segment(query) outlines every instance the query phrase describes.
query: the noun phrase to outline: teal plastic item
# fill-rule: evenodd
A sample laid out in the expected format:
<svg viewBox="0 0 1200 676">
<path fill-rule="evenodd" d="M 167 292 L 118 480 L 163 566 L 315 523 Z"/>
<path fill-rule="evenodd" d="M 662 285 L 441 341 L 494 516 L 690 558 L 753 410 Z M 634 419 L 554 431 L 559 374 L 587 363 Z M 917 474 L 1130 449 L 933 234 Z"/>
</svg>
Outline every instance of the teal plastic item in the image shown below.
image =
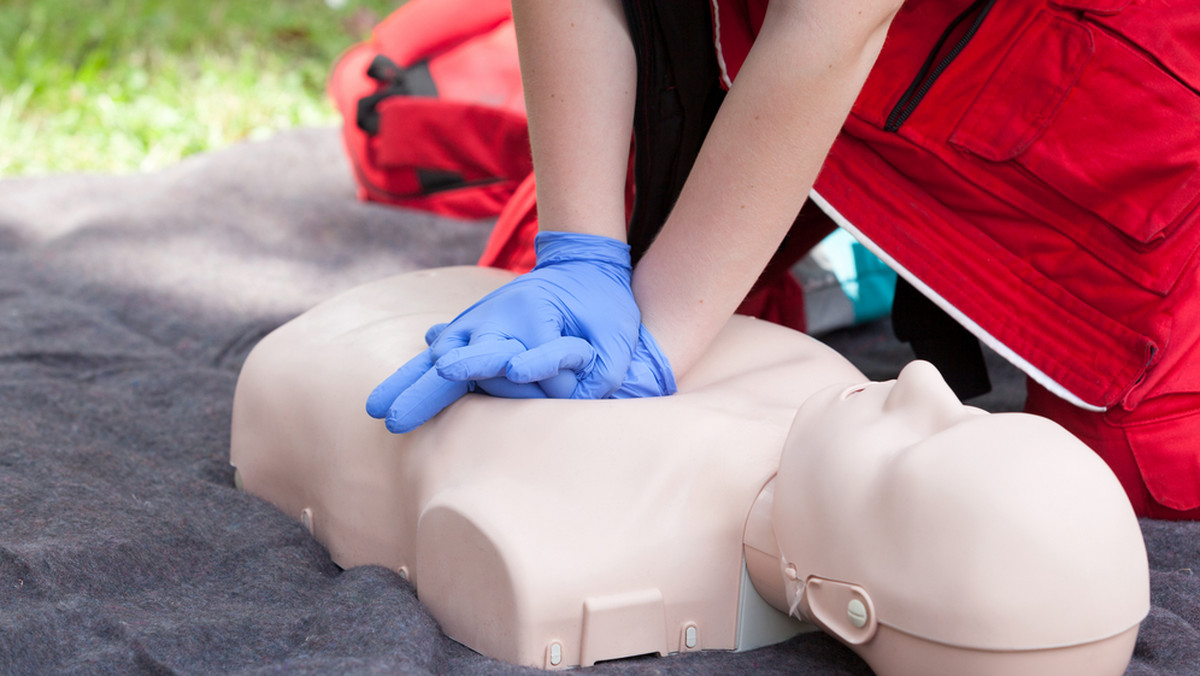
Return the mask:
<svg viewBox="0 0 1200 676">
<path fill-rule="evenodd" d="M 793 270 L 804 291 L 808 333 L 818 334 L 873 321 L 888 315 L 891 311 L 896 281 L 896 273 L 845 230 L 838 229 L 819 243 Z"/>
</svg>

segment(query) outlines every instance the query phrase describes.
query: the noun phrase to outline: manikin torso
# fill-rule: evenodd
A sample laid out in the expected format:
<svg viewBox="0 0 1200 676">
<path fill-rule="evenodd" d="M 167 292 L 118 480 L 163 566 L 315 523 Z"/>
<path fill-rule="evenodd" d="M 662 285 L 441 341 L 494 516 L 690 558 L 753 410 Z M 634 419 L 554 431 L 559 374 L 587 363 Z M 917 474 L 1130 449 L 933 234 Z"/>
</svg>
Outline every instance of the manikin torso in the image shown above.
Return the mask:
<svg viewBox="0 0 1200 676">
<path fill-rule="evenodd" d="M 741 317 L 733 319 L 673 397 L 616 401 L 506 400 L 471 394 L 413 433 L 394 436 L 361 409 L 368 391 L 408 357 L 424 348 L 422 334 L 509 278 L 508 274 L 472 267 L 417 272 L 360 287 L 319 306 L 268 336 L 246 361 L 235 400 L 232 458 L 245 487 L 305 522 L 339 565 L 382 564 L 406 575 L 447 634 L 488 656 L 550 669 L 639 654 L 754 647 L 796 631 L 777 611 L 795 607 L 859 651 L 879 673 L 909 673 L 891 657 L 872 657 L 872 642 L 913 639 L 955 644 L 975 656 L 980 649 L 1035 652 L 1111 639 L 1102 659 L 1120 674 L 1145 610 L 1145 554 L 1122 492 L 1085 448 L 1050 455 L 1049 466 L 1029 468 L 1078 479 L 1051 501 L 1100 503 L 1105 520 L 1088 519 L 1090 544 L 1116 562 L 1096 572 L 1097 579 L 1126 581 L 1101 610 L 1089 609 L 1087 626 L 1042 640 L 1036 621 L 1008 631 L 1023 608 L 992 611 L 1002 626 L 984 621 L 959 630 L 925 618 L 927 604 L 895 600 L 935 593 L 942 575 L 906 552 L 963 546 L 938 540 L 904 517 L 905 503 L 879 504 L 882 486 L 948 497 L 945 507 L 957 514 L 946 527 L 977 530 L 1000 518 L 1022 538 L 1031 518 L 1003 519 L 1012 483 L 1026 481 L 985 451 L 951 477 L 928 460 L 930 483 L 893 471 L 897 449 L 927 449 L 909 457 L 936 458 L 940 447 L 923 441 L 994 418 L 945 398 L 944 384 L 923 365 L 908 368 L 897 385 L 879 383 L 861 391 L 862 374 L 826 346 L 793 331 Z M 857 588 L 865 602 L 865 629 L 840 621 Z M 1041 439 L 1058 434 L 1020 416 L 1000 421 Z M 965 612 L 991 613 L 998 594 L 979 593 L 967 599 Z M 834 581 L 839 612 L 821 616 L 822 580 Z M 966 561 L 957 580 L 995 572 L 995 564 Z M 1054 569 L 1056 555 L 1036 550 L 1031 576 Z M 942 484 L 969 486 L 981 476 L 999 489 L 946 490 Z M 983 509 L 960 509 L 952 500 L 970 501 L 972 493 L 985 496 Z M 1035 594 L 1027 609 L 1037 613 L 1059 601 Z M 1091 577 L 1070 593 L 1090 595 Z M 978 551 L 1009 545 L 997 539 Z M 1010 644 L 987 644 L 994 633 Z M 795 414 L 812 399 L 809 416 Z M 911 410 L 888 418 L 907 401 Z M 926 526 L 946 518 L 930 514 Z"/>
</svg>

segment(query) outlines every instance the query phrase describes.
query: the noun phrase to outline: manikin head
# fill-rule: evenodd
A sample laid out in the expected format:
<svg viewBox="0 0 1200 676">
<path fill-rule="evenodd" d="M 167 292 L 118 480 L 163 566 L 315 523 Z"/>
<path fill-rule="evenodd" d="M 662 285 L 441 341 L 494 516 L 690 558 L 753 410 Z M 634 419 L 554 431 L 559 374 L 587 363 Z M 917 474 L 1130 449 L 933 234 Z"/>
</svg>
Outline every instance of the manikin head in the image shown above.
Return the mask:
<svg viewBox="0 0 1200 676">
<path fill-rule="evenodd" d="M 1120 662 L 1088 673 L 1124 672 L 1138 624 L 1149 610 L 1147 561 L 1140 531 L 1123 492 L 1108 468 L 1083 444 L 1048 420 L 1025 414 L 990 414 L 961 404 L 932 365 L 914 361 L 893 381 L 826 389 L 802 405 L 791 430 L 775 487 L 773 522 L 783 561 L 789 601 L 795 608 L 857 650 L 878 673 L 995 673 L 996 657 L 1032 650 L 1019 668 L 1055 672 L 1054 655 L 1071 646 L 1078 666 L 1080 646 L 1094 645 L 1098 662 Z M 908 661 L 895 659 L 898 651 L 912 655 Z"/>
</svg>

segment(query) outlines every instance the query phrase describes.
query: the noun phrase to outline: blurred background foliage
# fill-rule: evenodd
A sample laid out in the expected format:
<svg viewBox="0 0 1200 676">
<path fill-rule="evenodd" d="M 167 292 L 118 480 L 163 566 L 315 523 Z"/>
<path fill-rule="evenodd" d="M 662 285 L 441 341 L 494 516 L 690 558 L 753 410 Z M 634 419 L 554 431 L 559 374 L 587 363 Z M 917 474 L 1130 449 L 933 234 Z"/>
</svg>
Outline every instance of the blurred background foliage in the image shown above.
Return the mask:
<svg viewBox="0 0 1200 676">
<path fill-rule="evenodd" d="M 294 126 L 337 123 L 339 117 L 324 95 L 325 76 L 338 53 L 369 34 L 371 28 L 404 0 L 1 0 L 0 5 L 0 175 L 79 171 L 125 172 L 156 169 L 176 162 L 183 157 Z"/>
</svg>

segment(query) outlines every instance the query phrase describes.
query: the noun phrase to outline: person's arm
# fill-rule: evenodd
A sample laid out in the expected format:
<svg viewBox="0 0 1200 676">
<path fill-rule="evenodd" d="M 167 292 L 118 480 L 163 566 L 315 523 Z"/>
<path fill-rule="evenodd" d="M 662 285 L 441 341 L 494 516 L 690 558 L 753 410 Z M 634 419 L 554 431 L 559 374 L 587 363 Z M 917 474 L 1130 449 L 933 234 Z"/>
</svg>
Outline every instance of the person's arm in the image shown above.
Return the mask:
<svg viewBox="0 0 1200 676">
<path fill-rule="evenodd" d="M 764 25 L 718 114 L 678 200 L 664 227 L 634 272 L 633 288 L 644 322 L 669 359 L 676 377 L 690 368 L 743 299 L 785 235 L 803 203 L 834 140 L 878 54 L 900 0 L 772 0 Z"/>
<path fill-rule="evenodd" d="M 635 57 L 619 0 L 514 0 L 514 11 L 538 183 L 538 208 L 541 231 L 535 242 L 536 268 L 484 297 L 448 324 L 436 326 L 426 335 L 430 348 L 406 363 L 368 395 L 367 414 L 384 419 L 392 432 L 411 431 L 475 387 L 497 396 L 604 398 L 632 380 L 627 390 L 635 395 L 673 393 L 674 381 L 652 338 L 644 334 L 633 293 L 624 200 L 636 82 Z"/>
<path fill-rule="evenodd" d="M 625 183 L 629 158 L 636 87 L 636 60 L 620 0 L 513 0 L 513 8 L 537 182 L 539 229 L 589 233 L 626 241 Z"/>
</svg>

